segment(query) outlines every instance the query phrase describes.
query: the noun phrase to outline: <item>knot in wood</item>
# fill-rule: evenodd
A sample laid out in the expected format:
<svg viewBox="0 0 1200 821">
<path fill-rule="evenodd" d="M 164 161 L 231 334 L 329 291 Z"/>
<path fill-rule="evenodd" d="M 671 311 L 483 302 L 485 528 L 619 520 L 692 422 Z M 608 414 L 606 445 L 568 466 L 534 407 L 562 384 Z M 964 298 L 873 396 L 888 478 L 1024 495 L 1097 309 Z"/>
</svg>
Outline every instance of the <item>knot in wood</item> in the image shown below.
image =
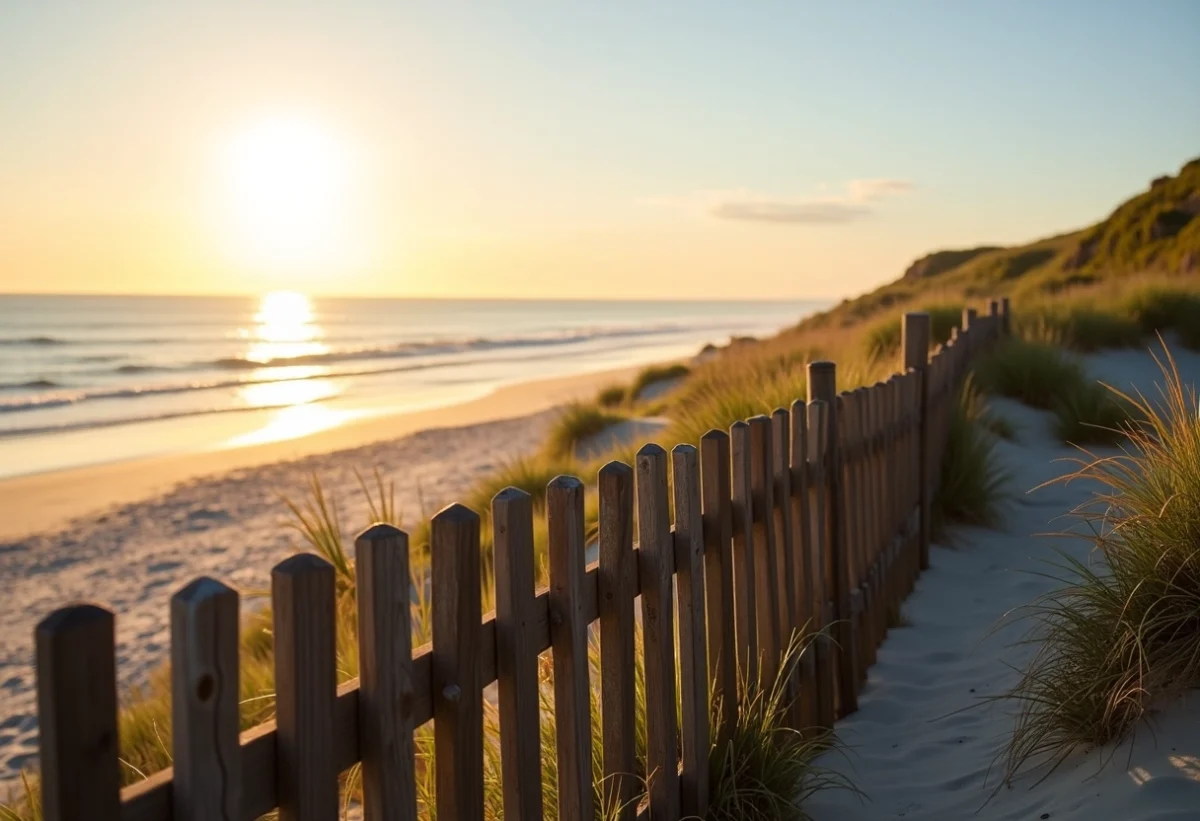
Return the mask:
<svg viewBox="0 0 1200 821">
<path fill-rule="evenodd" d="M 442 693 L 444 698 L 448 701 L 453 702 L 458 702 L 461 695 L 461 690 L 457 684 L 447 684 L 443 689 Z"/>
</svg>

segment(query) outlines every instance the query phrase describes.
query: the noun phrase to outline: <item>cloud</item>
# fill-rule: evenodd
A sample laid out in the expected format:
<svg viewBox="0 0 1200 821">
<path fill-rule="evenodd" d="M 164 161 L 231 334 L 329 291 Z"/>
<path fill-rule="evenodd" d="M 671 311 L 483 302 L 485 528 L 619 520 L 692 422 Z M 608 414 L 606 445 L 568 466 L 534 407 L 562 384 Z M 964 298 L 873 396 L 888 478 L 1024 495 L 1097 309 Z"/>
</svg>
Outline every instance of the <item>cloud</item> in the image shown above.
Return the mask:
<svg viewBox="0 0 1200 821">
<path fill-rule="evenodd" d="M 714 218 L 725 220 L 782 224 L 838 224 L 862 219 L 875 213 L 874 205 L 884 199 L 904 194 L 912 190 L 915 186 L 909 181 L 897 179 L 863 179 L 847 181 L 841 194 L 800 197 L 775 197 L 742 190 L 701 192 L 682 198 L 659 199 L 654 202 L 697 210 Z"/>
</svg>

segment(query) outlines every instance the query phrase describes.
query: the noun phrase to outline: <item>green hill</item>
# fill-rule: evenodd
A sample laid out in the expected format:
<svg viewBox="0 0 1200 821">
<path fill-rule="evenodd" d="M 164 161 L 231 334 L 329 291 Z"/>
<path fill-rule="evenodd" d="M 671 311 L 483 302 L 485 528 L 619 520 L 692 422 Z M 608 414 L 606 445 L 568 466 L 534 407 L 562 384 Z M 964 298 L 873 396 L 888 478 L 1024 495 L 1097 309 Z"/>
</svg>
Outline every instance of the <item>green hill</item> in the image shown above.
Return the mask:
<svg viewBox="0 0 1200 821">
<path fill-rule="evenodd" d="M 1155 278 L 1200 278 L 1200 157 L 1185 164 L 1177 175 L 1153 179 L 1148 189 L 1122 204 L 1101 222 L 1087 228 L 1012 247 L 989 246 L 933 252 L 914 262 L 899 279 L 860 297 L 844 301 L 833 309 L 804 323 L 800 327 L 827 327 L 833 323 L 848 326 L 904 303 L 956 302 L 1008 294 L 1016 300 L 1038 301 L 1063 291 L 1084 292 L 1094 288 L 1117 285 L 1124 280 Z"/>
</svg>

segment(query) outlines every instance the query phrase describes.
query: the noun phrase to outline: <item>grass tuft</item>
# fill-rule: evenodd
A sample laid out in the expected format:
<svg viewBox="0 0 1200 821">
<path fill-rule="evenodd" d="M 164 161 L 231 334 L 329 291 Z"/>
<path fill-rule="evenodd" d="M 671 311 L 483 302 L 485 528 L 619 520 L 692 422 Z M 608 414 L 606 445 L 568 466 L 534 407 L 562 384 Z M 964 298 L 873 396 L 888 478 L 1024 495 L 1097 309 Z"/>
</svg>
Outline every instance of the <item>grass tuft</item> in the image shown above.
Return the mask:
<svg viewBox="0 0 1200 821">
<path fill-rule="evenodd" d="M 601 389 L 598 393 L 596 399 L 597 404 L 606 408 L 614 408 L 619 407 L 625 403 L 628 396 L 628 390 L 625 385 L 614 384 Z"/>
<path fill-rule="evenodd" d="M 982 394 L 969 375 L 960 390 L 951 416 L 947 443 L 942 461 L 940 483 L 931 505 L 932 528 L 935 535 L 943 533 L 946 525 L 951 522 L 983 526 L 994 526 L 999 522 L 1002 504 L 1007 494 L 1008 474 L 998 465 L 995 452 L 996 440 L 988 428 L 995 423 Z"/>
<path fill-rule="evenodd" d="M 689 375 L 691 368 L 681 363 L 667 365 L 654 365 L 644 368 L 637 376 L 627 392 L 631 400 L 638 400 L 646 389 L 653 384 L 668 381 L 679 380 Z"/>
<path fill-rule="evenodd" d="M 579 402 L 572 402 L 563 407 L 552 427 L 544 447 L 546 453 L 553 459 L 572 459 L 576 456 L 579 446 L 588 439 L 623 421 L 625 417 L 609 412 L 598 405 Z"/>
<path fill-rule="evenodd" d="M 1200 685 L 1200 494 L 1200 421 L 1195 389 L 1184 385 L 1169 354 L 1160 364 L 1164 379 L 1157 398 L 1125 397 L 1141 420 L 1130 428 L 1129 441 L 1120 457 L 1082 457 L 1078 469 L 1062 482 L 1084 477 L 1100 485 L 1095 497 L 1072 512 L 1100 560 L 1081 561 L 1064 555 L 1056 564 L 1055 578 L 1063 585 L 1031 605 L 1023 615 L 1034 623 L 1026 639 L 1040 648 L 1010 696 L 1021 707 L 1005 759 L 1008 778 L 1033 769 L 1052 771 L 1078 746 L 1117 743 L 1132 734 L 1152 704 L 1164 702 Z"/>
<path fill-rule="evenodd" d="M 803 809 L 804 802 L 817 792 L 829 789 L 845 789 L 858 792 L 844 776 L 814 765 L 815 758 L 838 745 L 832 731 L 811 728 L 803 732 L 788 726 L 786 718 L 790 706 L 786 694 L 788 681 L 804 652 L 809 651 L 815 641 L 829 639 L 812 633 L 797 632 L 789 643 L 774 680 L 742 682 L 734 725 L 727 743 L 714 745 L 710 755 L 710 806 L 707 818 L 711 821 L 790 819 L 805 821 L 811 817 Z"/>
</svg>

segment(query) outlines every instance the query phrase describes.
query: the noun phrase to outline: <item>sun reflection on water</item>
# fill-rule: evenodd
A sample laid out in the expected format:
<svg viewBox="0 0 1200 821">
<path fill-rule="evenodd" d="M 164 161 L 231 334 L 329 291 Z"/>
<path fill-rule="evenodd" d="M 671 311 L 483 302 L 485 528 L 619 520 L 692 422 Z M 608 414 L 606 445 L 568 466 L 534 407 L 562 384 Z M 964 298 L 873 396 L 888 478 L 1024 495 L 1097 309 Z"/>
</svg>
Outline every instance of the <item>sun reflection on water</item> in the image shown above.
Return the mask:
<svg viewBox="0 0 1200 821">
<path fill-rule="evenodd" d="M 326 353 L 330 347 L 319 340 L 325 333 L 317 322 L 310 298 L 297 292 L 280 291 L 266 294 L 262 297 L 257 313 L 253 317 L 256 326 L 244 334 L 251 341 L 245 357 L 248 361 L 265 363 L 277 360 Z"/>
<path fill-rule="evenodd" d="M 273 409 L 263 425 L 254 430 L 229 439 L 225 446 L 234 447 L 295 439 L 338 426 L 354 416 L 354 412 L 327 407 L 319 403 L 340 394 L 339 386 L 331 379 L 320 378 L 328 369 L 312 365 L 274 365 L 255 370 L 252 375 L 253 382 L 238 388 L 239 398 L 247 408 Z M 293 292 L 274 292 L 263 296 L 254 319 L 256 326 L 243 334 L 250 342 L 245 357 L 252 362 L 266 363 L 327 352 L 330 347 L 319 340 L 325 333 L 316 322 L 311 302 L 305 295 Z"/>
</svg>

